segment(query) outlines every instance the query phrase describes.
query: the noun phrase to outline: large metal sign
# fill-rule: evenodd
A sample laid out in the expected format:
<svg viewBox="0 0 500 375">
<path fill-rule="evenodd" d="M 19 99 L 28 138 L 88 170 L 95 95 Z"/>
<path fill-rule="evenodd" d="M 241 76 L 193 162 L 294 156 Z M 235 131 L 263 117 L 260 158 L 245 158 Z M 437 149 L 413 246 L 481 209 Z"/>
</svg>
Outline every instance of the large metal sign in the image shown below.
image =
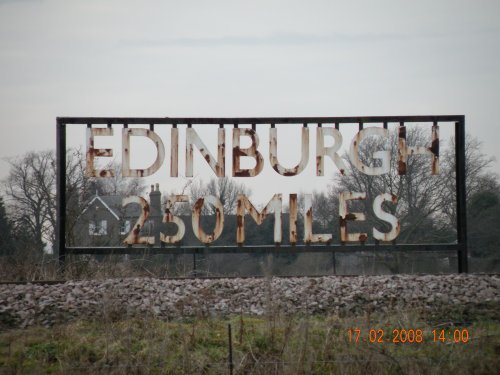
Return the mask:
<svg viewBox="0 0 500 375">
<path fill-rule="evenodd" d="M 452 251 L 458 254 L 458 272 L 467 272 L 466 218 L 465 209 L 465 157 L 464 116 L 390 116 L 386 117 L 317 117 L 273 118 L 122 118 L 62 117 L 57 119 L 57 208 L 58 252 L 62 264 L 66 254 L 132 254 L 147 251 L 151 253 L 203 253 L 207 251 L 221 253 L 262 252 L 280 253 L 299 252 L 350 252 L 371 250 L 424 251 Z M 398 143 L 397 175 L 406 175 L 408 156 L 429 155 L 428 174 L 439 175 L 439 124 L 454 122 L 455 140 L 457 241 L 453 243 L 419 244 L 397 244 L 400 228 L 398 218 L 383 209 L 383 202 L 397 202 L 398 197 L 388 192 L 380 193 L 373 201 L 373 212 L 378 219 L 387 223 L 391 229 L 384 233 L 373 227 L 370 233 L 353 233 L 348 230 L 348 222 L 365 220 L 365 213 L 349 211 L 349 201 L 366 199 L 366 192 L 340 192 L 338 213 L 331 213 L 339 217 L 339 236 L 334 239 L 331 233 L 313 233 L 313 215 L 310 194 L 305 194 L 303 202 L 303 237 L 299 238 L 297 229 L 298 205 L 298 194 L 288 194 L 288 229 L 286 244 L 282 228 L 283 198 L 281 192 L 269 192 L 274 194 L 265 207 L 259 211 L 246 195 L 238 195 L 235 216 L 237 224 L 234 243 L 221 245 L 214 243 L 222 233 L 226 213 L 218 197 L 209 195 L 192 202 L 191 224 L 199 246 L 186 246 L 182 244 L 186 223 L 173 214 L 173 206 L 189 200 L 185 194 L 168 196 L 163 214 L 163 223 L 175 223 L 178 231 L 172 235 L 146 236 L 141 233 L 150 212 L 150 205 L 145 197 L 133 196 L 123 198 L 123 207 L 133 203 L 140 204 L 141 212 L 135 224 L 125 233 L 122 246 L 67 246 L 65 231 L 66 221 L 66 130 L 68 126 L 86 126 L 86 176 L 96 178 L 113 177 L 113 169 L 99 168 L 95 159 L 113 157 L 114 149 L 95 147 L 96 139 L 103 139 L 121 131 L 121 173 L 123 177 L 147 177 L 153 175 L 169 159 L 168 178 L 178 178 L 182 169 L 186 178 L 193 178 L 195 152 L 199 152 L 214 176 L 253 178 L 261 173 L 267 160 L 274 171 L 282 176 L 299 176 L 309 164 L 310 148 L 309 138 L 315 133 L 316 147 L 314 151 L 316 176 L 324 176 L 326 159 L 342 174 L 347 173 L 345 162 L 338 154 L 343 142 L 347 144 L 349 162 L 362 174 L 376 176 L 390 173 L 390 153 L 386 150 L 375 151 L 371 157 L 379 163 L 367 166 L 359 156 L 359 147 L 364 139 L 374 136 L 389 138 L 388 124 L 397 123 Z M 278 160 L 278 136 L 276 125 L 301 126 L 301 159 L 294 167 L 284 167 Z M 272 213 L 274 217 L 274 234 L 268 245 L 245 245 L 245 219 L 248 214 L 258 226 Z M 148 168 L 132 169 L 131 137 L 146 137 L 154 143 L 156 158 Z M 428 124 L 431 140 L 429 145 L 407 145 L 406 123 Z M 193 125 L 211 126 L 216 132 L 217 143 L 216 152 L 211 152 Z M 206 233 L 199 222 L 204 205 L 212 205 L 216 218 L 212 233 Z M 267 131 L 269 136 L 269 154 L 264 156 L 261 150 L 257 129 Z M 346 143 L 340 127 L 357 127 L 357 133 Z M 154 130 L 160 126 L 170 127 L 168 139 L 163 138 Z M 184 167 L 178 158 L 180 147 L 185 147 Z M 185 145 L 179 145 L 179 131 L 184 131 Z M 231 171 L 226 168 L 227 157 L 233 158 Z M 245 168 L 241 162 L 251 159 L 253 167 Z M 169 143 L 170 155 L 165 154 L 165 142 Z M 327 147 L 326 137 L 334 140 L 333 144 Z M 226 137 L 229 131 L 230 147 L 226 147 Z M 369 236 L 375 240 L 373 244 L 366 243 Z M 242 147 L 244 138 L 250 146 Z M 130 125 L 142 125 L 141 129 Z"/>
</svg>

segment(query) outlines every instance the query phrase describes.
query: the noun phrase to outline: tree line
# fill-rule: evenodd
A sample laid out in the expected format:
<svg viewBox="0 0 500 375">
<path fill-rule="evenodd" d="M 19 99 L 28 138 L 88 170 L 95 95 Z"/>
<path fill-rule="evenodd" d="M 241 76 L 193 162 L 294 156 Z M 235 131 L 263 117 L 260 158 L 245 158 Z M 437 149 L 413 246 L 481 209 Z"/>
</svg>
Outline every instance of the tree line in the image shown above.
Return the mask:
<svg viewBox="0 0 500 375">
<path fill-rule="evenodd" d="M 349 223 L 353 231 L 365 231 L 373 226 L 382 232 L 389 231 L 388 223 L 380 220 L 372 213 L 373 201 L 377 195 L 387 192 L 398 197 L 397 203 L 384 203 L 384 210 L 397 217 L 401 225 L 401 231 L 397 241 L 401 243 L 445 243 L 456 241 L 455 160 L 453 138 L 440 154 L 440 175 L 430 176 L 430 159 L 421 155 L 408 158 L 406 175 L 397 174 L 398 137 L 394 132 L 387 141 L 373 137 L 366 139 L 359 147 L 360 160 L 369 165 L 374 151 L 384 149 L 391 152 L 391 172 L 380 176 L 371 176 L 358 172 L 348 157 L 343 157 L 348 170 L 345 175 L 335 175 L 325 190 L 313 193 L 314 232 L 332 233 L 332 228 L 339 228 L 339 193 L 343 191 L 366 192 L 366 200 L 352 202 L 351 211 L 367 212 L 366 221 Z M 55 188 L 56 182 L 55 151 L 39 151 L 8 159 L 10 166 L 9 176 L 1 182 L 0 207 L 0 254 L 6 256 L 21 252 L 25 254 L 42 254 L 55 243 L 56 209 Z M 480 141 L 472 137 L 466 137 L 466 173 L 469 254 L 475 257 L 487 259 L 496 268 L 499 264 L 500 233 L 494 230 L 500 223 L 500 188 L 497 176 L 489 170 L 495 159 L 483 154 Z M 115 164 L 115 177 L 98 179 L 85 177 L 85 156 L 81 150 L 71 148 L 67 153 L 66 177 L 67 221 L 65 230 L 69 239 L 81 213 L 94 195 L 142 195 L 145 189 L 144 181 L 137 178 L 121 178 L 119 168 Z M 238 194 L 251 195 L 251 191 L 242 184 L 230 178 L 211 178 L 207 183 L 197 180 L 191 181 L 182 192 L 165 192 L 164 199 L 170 194 L 189 194 L 192 203 L 199 197 L 209 195 L 218 196 L 227 214 L 234 214 Z M 407 137 L 408 144 L 429 144 L 428 136 L 420 127 L 408 128 Z M 258 243 L 272 238 L 272 225 L 267 223 L 261 227 L 252 228 L 251 237 Z M 178 205 L 176 209 L 178 215 L 189 215 L 190 205 Z M 203 214 L 211 215 L 210 207 L 205 207 Z"/>
</svg>

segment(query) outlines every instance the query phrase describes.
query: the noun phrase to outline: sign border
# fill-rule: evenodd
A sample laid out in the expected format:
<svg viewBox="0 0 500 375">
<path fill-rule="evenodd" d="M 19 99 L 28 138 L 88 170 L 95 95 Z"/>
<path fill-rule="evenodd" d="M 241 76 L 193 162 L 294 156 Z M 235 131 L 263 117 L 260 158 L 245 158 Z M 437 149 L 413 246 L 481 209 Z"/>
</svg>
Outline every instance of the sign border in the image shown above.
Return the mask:
<svg viewBox="0 0 500 375">
<path fill-rule="evenodd" d="M 222 253 L 259 253 L 276 254 L 306 252 L 323 253 L 354 252 L 384 250 L 399 251 L 444 251 L 457 252 L 459 273 L 468 273 L 468 267 L 465 166 L 465 115 L 427 115 L 425 116 L 373 116 L 351 117 L 257 117 L 235 118 L 212 118 L 192 117 L 188 118 L 154 117 L 56 117 L 56 132 L 57 183 L 56 188 L 56 249 L 62 273 L 64 271 L 66 254 L 193 254 Z M 65 229 L 66 223 L 66 126 L 71 125 L 83 125 L 90 126 L 94 124 L 111 126 L 116 125 L 126 126 L 133 124 L 149 125 L 151 130 L 156 125 L 170 125 L 174 127 L 178 125 L 230 125 L 251 125 L 254 130 L 258 124 L 295 124 L 336 124 L 358 124 L 360 130 L 365 124 L 374 123 L 382 124 L 386 129 L 389 122 L 403 124 L 409 122 L 455 122 L 455 164 L 457 219 L 456 227 L 457 233 L 457 243 L 448 244 L 364 244 L 360 245 L 344 244 L 297 245 L 233 246 L 179 246 L 181 245 L 155 247 L 151 246 L 133 247 L 66 247 Z"/>
</svg>

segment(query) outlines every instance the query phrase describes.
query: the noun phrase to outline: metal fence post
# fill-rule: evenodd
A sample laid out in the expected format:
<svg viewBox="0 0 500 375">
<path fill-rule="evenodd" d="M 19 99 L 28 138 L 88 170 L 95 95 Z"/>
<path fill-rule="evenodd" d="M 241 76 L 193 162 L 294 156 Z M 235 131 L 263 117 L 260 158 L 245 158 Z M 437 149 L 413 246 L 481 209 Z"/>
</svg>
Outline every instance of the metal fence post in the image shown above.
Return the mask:
<svg viewBox="0 0 500 375">
<path fill-rule="evenodd" d="M 196 252 L 193 252 L 193 276 L 196 277 L 197 277 L 197 273 L 196 256 Z"/>
<path fill-rule="evenodd" d="M 232 341 L 232 337 L 231 324 L 228 324 L 228 345 L 229 353 L 228 358 L 229 374 L 232 375 L 233 375 L 233 371 L 234 367 L 233 362 Z"/>
<path fill-rule="evenodd" d="M 59 271 L 64 276 L 65 268 L 66 242 L 65 243 L 66 213 L 66 125 L 58 117 L 57 121 L 56 134 L 56 195 L 57 199 L 56 206 L 56 250 L 60 268 Z"/>
</svg>

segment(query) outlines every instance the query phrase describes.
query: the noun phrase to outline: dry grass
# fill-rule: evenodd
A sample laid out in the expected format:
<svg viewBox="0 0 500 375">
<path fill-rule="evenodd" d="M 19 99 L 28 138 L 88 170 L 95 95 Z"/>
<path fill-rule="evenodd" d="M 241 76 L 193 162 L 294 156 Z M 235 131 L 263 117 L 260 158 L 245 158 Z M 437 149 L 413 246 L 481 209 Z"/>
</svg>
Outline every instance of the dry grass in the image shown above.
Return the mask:
<svg viewBox="0 0 500 375">
<path fill-rule="evenodd" d="M 233 359 L 235 374 L 358 374 L 363 373 L 386 374 L 436 374 L 440 373 L 467 374 L 496 374 L 500 368 L 500 324 L 496 322 L 475 322 L 462 327 L 450 322 L 418 322 L 414 315 L 402 313 L 388 317 L 340 318 L 336 316 L 283 316 L 269 315 L 264 318 L 238 316 L 222 318 L 161 321 L 147 316 L 142 319 L 129 319 L 110 316 L 100 321 L 78 321 L 50 328 L 34 327 L 22 330 L 11 330 L 0 333 L 0 373 L 115 374 L 218 374 L 229 373 L 228 360 L 228 324 L 232 325 Z M 383 329 L 390 340 L 394 328 L 423 329 L 423 343 L 365 342 L 370 329 Z M 449 331 L 467 329 L 470 335 L 468 343 L 434 342 L 432 331 L 436 328 Z M 362 332 L 357 344 L 349 339 L 348 328 L 359 328 Z"/>
<path fill-rule="evenodd" d="M 152 316 L 133 318 L 114 305 L 112 299 L 103 304 L 103 320 L 85 321 L 81 320 L 48 328 L 38 327 L 0 332 L 0 374 L 220 374 L 229 373 L 227 324 L 232 326 L 233 359 L 235 374 L 439 374 L 443 373 L 464 374 L 489 374 L 500 373 L 500 322 L 478 321 L 479 315 L 473 316 L 447 312 L 422 318 L 410 312 L 402 312 L 389 316 L 367 315 L 363 317 L 315 316 L 306 315 L 284 316 L 279 314 L 273 306 L 274 297 L 269 287 L 264 317 L 238 316 L 188 319 L 172 321 L 161 321 Z M 67 279 L 96 279 L 112 277 L 151 276 L 161 277 L 173 276 L 164 266 L 155 264 L 151 259 L 126 259 L 122 256 L 97 261 L 92 257 L 68 258 L 66 273 Z M 58 265 L 55 259 L 18 258 L 8 262 L 0 262 L 1 279 L 20 280 L 58 279 Z M 384 328 L 385 338 L 392 339 L 392 330 L 403 329 L 422 329 L 424 340 L 420 343 L 370 343 L 368 332 Z M 470 340 L 466 343 L 443 342 L 433 340 L 433 328 L 449 331 L 468 329 Z M 348 338 L 349 328 L 359 328 L 362 333 L 357 344 Z M 187 275 L 189 271 L 181 265 L 170 264 L 176 275 Z M 270 271 L 264 268 L 263 273 L 269 276 Z"/>
<path fill-rule="evenodd" d="M 10 281 L 67 280 L 98 279 L 128 277 L 159 277 L 188 276 L 192 273 L 184 259 L 179 259 L 174 262 L 167 262 L 159 256 L 141 256 L 109 255 L 96 257 L 88 255 L 67 256 L 63 273 L 57 258 L 51 255 L 38 256 L 31 254 L 16 254 L 16 256 L 0 257 L 0 281 Z"/>
</svg>

